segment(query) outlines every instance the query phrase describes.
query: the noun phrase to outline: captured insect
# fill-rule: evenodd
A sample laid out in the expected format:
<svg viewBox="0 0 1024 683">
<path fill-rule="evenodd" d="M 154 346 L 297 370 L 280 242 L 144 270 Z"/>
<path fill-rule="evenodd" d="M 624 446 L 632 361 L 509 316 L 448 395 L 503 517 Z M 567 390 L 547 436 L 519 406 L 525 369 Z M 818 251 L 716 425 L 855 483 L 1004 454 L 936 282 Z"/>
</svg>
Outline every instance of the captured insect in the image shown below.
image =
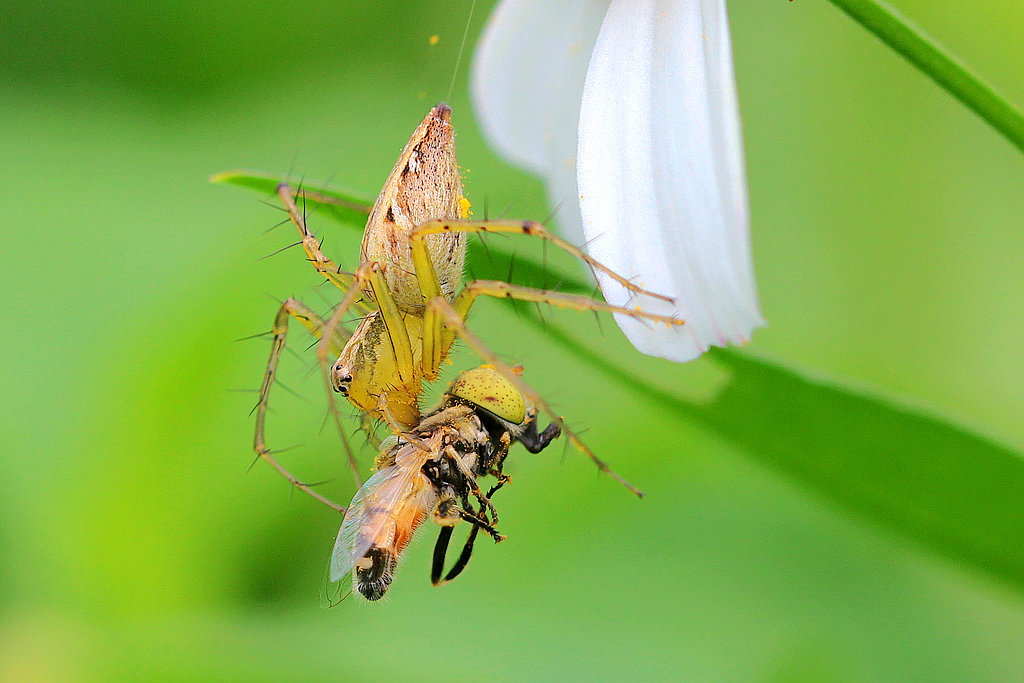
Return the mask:
<svg viewBox="0 0 1024 683">
<path fill-rule="evenodd" d="M 342 393 L 370 421 L 381 418 L 397 433 L 419 425 L 423 382 L 435 381 L 456 337 L 460 337 L 559 428 L 566 438 L 600 467 L 639 496 L 638 490 L 616 474 L 586 446 L 550 407 L 466 327 L 465 319 L 478 296 L 515 299 L 576 309 L 618 313 L 658 324 L 681 325 L 684 321 L 573 294 L 532 288 L 497 280 L 475 280 L 462 286 L 467 233 L 513 233 L 539 237 L 585 262 L 590 268 L 607 274 L 630 291 L 664 300 L 671 299 L 646 290 L 620 276 L 534 221 L 470 220 L 456 160 L 450 107 L 442 103 L 432 108 L 411 136 L 369 213 L 361 248 L 359 266 L 354 273 L 347 272 L 325 255 L 296 203 L 296 197 L 328 205 L 335 203 L 323 193 L 310 193 L 280 181 L 275 189 L 298 232 L 308 259 L 322 276 L 346 293 L 326 320 L 293 298 L 283 303 L 275 319 L 273 344 L 257 406 L 255 450 L 296 486 L 326 503 L 325 499 L 284 469 L 272 456 L 264 437 L 267 403 L 285 341 L 289 319 L 293 317 L 318 337 L 317 354 L 328 391 Z M 351 310 L 363 316 L 355 330 L 349 331 L 340 322 Z M 216 179 L 254 186 L 253 178 L 229 172 Z M 349 448 L 349 464 L 358 482 L 358 466 Z M 340 432 L 345 439 L 332 399 L 328 398 Z"/>
<path fill-rule="evenodd" d="M 507 379 L 490 367 L 484 366 L 463 372 L 451 383 L 437 409 L 424 417 L 414 429 L 386 438 L 376 461 L 376 472 L 359 489 L 346 513 L 332 555 L 329 579 L 336 582 L 352 571 L 353 589 L 369 600 L 379 600 L 389 588 L 400 557 L 418 527 L 431 515 L 441 528 L 433 554 L 431 578 L 435 586 L 457 577 L 468 564 L 478 532 L 483 530 L 497 542 L 504 539 L 497 530 L 498 516 L 491 499 L 508 480 L 502 469 L 511 444 L 520 441 L 532 454 L 542 451 L 560 432 L 555 423 L 538 432 L 536 411 Z M 457 561 L 443 578 L 446 553 L 454 526 L 464 520 L 473 526 Z M 481 491 L 478 480 L 489 474 L 498 480 L 486 495 Z"/>
</svg>

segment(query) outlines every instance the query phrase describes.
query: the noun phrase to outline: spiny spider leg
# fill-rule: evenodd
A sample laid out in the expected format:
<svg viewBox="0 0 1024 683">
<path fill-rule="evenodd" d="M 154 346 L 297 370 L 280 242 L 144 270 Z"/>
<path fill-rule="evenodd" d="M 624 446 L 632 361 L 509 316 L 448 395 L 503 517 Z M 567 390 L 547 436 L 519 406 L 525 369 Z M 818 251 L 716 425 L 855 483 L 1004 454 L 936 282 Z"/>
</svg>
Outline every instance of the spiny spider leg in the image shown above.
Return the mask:
<svg viewBox="0 0 1024 683">
<path fill-rule="evenodd" d="M 286 342 L 289 318 L 294 317 L 315 335 L 319 337 L 323 331 L 324 322 L 316 313 L 297 300 L 289 298 L 280 307 L 274 321 L 272 346 L 259 395 L 259 400 L 256 407 L 256 423 L 254 437 L 254 449 L 258 456 L 266 461 L 287 479 L 292 485 L 339 512 L 343 513 L 345 508 L 331 501 L 294 476 L 271 455 L 272 451 L 265 444 L 265 422 L 270 391 L 275 379 L 280 358 Z M 349 463 L 357 483 L 361 483 L 355 458 L 344 432 L 339 430 Z M 340 339 L 335 338 L 333 344 L 341 343 Z M 328 341 L 337 336 L 332 334 Z"/>
<path fill-rule="evenodd" d="M 531 402 L 546 414 L 557 425 L 575 447 L 587 455 L 601 471 L 609 475 L 640 498 L 644 496 L 642 492 L 610 468 L 607 463 L 597 457 L 590 448 L 586 446 L 575 432 L 568 427 L 562 419 L 535 390 L 528 385 L 506 364 L 499 359 L 478 337 L 468 330 L 462 317 L 453 306 L 441 298 L 435 298 L 428 303 L 428 309 L 434 309 L 445 324 L 477 352 L 484 361 L 490 364 Z"/>
<path fill-rule="evenodd" d="M 598 262 L 581 250 L 551 233 L 540 224 L 532 221 L 507 221 L 431 220 L 417 226 L 408 237 L 417 279 L 424 301 L 429 301 L 436 297 L 444 297 L 426 241 L 429 236 L 447 233 L 475 232 L 479 233 L 498 232 L 525 234 L 540 237 L 582 260 L 594 269 L 604 273 L 632 292 L 671 302 L 671 298 L 645 290 Z M 613 305 L 586 297 L 523 287 L 506 282 L 479 280 L 466 285 L 452 301 L 460 315 L 465 318 L 476 297 L 482 294 L 498 298 L 512 298 L 583 310 L 606 311 L 666 324 L 670 326 L 683 324 L 678 318 L 647 313 L 639 309 Z M 422 368 L 424 376 L 430 381 L 436 378 L 442 361 L 449 351 L 455 335 L 443 333 L 437 316 L 428 309 L 423 313 L 422 344 Z"/>
<path fill-rule="evenodd" d="M 669 326 L 678 326 L 685 323 L 679 318 L 646 312 L 636 307 L 632 308 L 615 305 L 585 296 L 528 287 L 500 281 L 477 280 L 467 284 L 452 303 L 459 312 L 467 312 L 478 295 L 484 295 L 496 298 L 506 298 L 550 304 L 555 306 L 583 311 L 600 311 L 616 313 Z"/>
<path fill-rule="evenodd" d="M 321 252 L 320 242 L 308 228 L 303 215 L 296 205 L 294 199 L 296 192 L 288 183 L 280 183 L 277 188 L 277 194 L 287 211 L 292 222 L 298 230 L 302 238 L 301 243 L 308 258 L 318 272 L 326 279 L 347 293 L 357 281 L 355 275 L 344 270 Z M 362 301 L 353 303 L 355 308 L 363 313 L 367 313 L 377 308 L 369 302 Z"/>
<path fill-rule="evenodd" d="M 546 304 L 582 311 L 601 311 L 615 313 L 670 326 L 684 325 L 684 321 L 676 317 L 650 313 L 637 308 L 622 307 L 585 296 L 537 289 L 508 283 L 503 281 L 479 280 L 468 283 L 459 293 L 451 304 L 458 315 L 465 320 L 476 299 L 481 295 L 501 299 L 505 298 Z M 437 309 L 431 309 L 428 305 L 423 318 L 423 355 L 424 373 L 429 379 L 437 375 L 441 361 L 447 354 L 456 335 L 453 329 L 443 330 Z"/>
<path fill-rule="evenodd" d="M 592 258 L 582 250 L 547 230 L 543 225 L 534 221 L 495 220 L 483 221 L 461 220 L 432 220 L 421 224 L 409 235 L 417 270 L 423 265 L 429 265 L 429 258 L 424 264 L 425 249 L 417 249 L 417 245 L 424 245 L 426 235 L 456 232 L 468 232 L 485 233 L 489 232 L 523 234 L 538 237 L 547 241 L 588 264 L 592 268 L 605 274 L 633 293 L 641 294 L 672 303 L 672 298 L 646 290 Z M 440 292 L 425 292 L 423 293 L 428 299 L 438 296 Z M 417 251 L 421 252 L 417 258 Z"/>
</svg>

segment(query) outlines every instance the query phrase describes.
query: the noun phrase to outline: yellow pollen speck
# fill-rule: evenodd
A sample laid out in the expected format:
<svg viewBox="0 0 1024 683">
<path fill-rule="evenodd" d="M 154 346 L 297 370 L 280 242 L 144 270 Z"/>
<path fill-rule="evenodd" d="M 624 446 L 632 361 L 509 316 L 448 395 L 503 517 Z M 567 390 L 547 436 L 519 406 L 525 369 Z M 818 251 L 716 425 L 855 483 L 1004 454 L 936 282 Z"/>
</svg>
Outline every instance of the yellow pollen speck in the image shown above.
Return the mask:
<svg viewBox="0 0 1024 683">
<path fill-rule="evenodd" d="M 459 204 L 460 214 L 463 219 L 468 218 L 471 214 L 470 209 L 471 205 L 469 201 L 466 197 L 463 196 L 459 198 Z"/>
<path fill-rule="evenodd" d="M 437 45 L 440 39 L 438 35 L 432 35 L 429 39 L 429 41 L 430 45 Z"/>
</svg>

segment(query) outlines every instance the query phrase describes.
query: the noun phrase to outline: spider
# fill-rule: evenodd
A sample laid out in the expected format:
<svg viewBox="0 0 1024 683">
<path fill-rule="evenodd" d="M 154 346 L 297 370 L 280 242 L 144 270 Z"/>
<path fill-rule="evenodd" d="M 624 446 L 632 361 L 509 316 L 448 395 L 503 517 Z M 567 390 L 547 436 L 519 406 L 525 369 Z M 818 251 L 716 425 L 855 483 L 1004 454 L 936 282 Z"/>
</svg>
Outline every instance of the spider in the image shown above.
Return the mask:
<svg viewBox="0 0 1024 683">
<path fill-rule="evenodd" d="M 322 276 L 345 293 L 326 321 L 296 299 L 286 299 L 277 313 L 273 329 L 273 343 L 256 408 L 255 451 L 300 489 L 341 510 L 288 472 L 272 456 L 264 438 L 267 404 L 292 317 L 318 337 L 317 354 L 335 421 L 342 430 L 331 392 L 342 393 L 363 414 L 364 420 L 383 419 L 397 435 L 421 424 L 420 403 L 424 381 L 435 381 L 456 337 L 461 338 L 532 404 L 548 415 L 554 425 L 601 469 L 638 495 L 643 495 L 595 455 L 532 388 L 527 385 L 470 331 L 464 322 L 479 295 L 549 304 L 579 310 L 617 313 L 668 326 L 682 325 L 684 321 L 575 294 L 537 289 L 497 280 L 475 280 L 462 286 L 467 233 L 515 233 L 540 238 L 585 262 L 592 269 L 603 272 L 632 292 L 668 301 L 672 299 L 646 290 L 614 272 L 534 221 L 470 220 L 456 160 L 450 108 L 442 102 L 431 109 L 410 138 L 368 215 L 357 271 L 348 273 L 325 255 L 295 201 L 297 196 L 329 201 L 280 181 L 275 189 L 300 237 L 307 259 Z M 351 334 L 341 324 L 342 318 L 352 310 L 363 318 Z M 358 465 L 345 440 L 350 466 L 358 483 Z M 239 182 L 230 172 L 215 179 Z"/>
</svg>

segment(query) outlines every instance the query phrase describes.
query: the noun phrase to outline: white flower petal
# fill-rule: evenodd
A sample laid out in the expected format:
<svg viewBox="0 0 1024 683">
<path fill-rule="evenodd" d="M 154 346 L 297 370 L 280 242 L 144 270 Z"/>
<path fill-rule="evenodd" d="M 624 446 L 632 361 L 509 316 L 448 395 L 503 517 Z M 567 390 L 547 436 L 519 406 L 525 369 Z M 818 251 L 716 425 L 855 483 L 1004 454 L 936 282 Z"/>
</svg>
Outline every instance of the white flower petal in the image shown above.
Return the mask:
<svg viewBox="0 0 1024 683">
<path fill-rule="evenodd" d="M 647 289 L 676 297 L 676 307 L 646 298 L 634 303 L 626 291 L 605 277 L 599 277 L 606 299 L 617 304 L 637 303 L 647 311 L 679 314 L 687 325 L 671 330 L 619 316 L 619 324 L 639 351 L 679 361 L 695 358 L 710 346 L 745 341 L 762 320 L 758 310 L 748 243 L 746 196 L 738 115 L 724 1 L 613 0 L 602 25 L 586 77 L 579 127 L 578 183 L 584 231 L 592 255 L 619 273 L 634 277 Z"/>
<path fill-rule="evenodd" d="M 491 15 L 475 53 L 471 75 L 471 88 L 475 109 L 486 137 L 506 158 L 546 178 L 551 205 L 558 206 L 557 220 L 567 238 L 576 243 L 582 242 L 579 212 L 576 203 L 576 148 L 580 101 L 593 47 L 609 0 L 503 0 Z"/>
</svg>

